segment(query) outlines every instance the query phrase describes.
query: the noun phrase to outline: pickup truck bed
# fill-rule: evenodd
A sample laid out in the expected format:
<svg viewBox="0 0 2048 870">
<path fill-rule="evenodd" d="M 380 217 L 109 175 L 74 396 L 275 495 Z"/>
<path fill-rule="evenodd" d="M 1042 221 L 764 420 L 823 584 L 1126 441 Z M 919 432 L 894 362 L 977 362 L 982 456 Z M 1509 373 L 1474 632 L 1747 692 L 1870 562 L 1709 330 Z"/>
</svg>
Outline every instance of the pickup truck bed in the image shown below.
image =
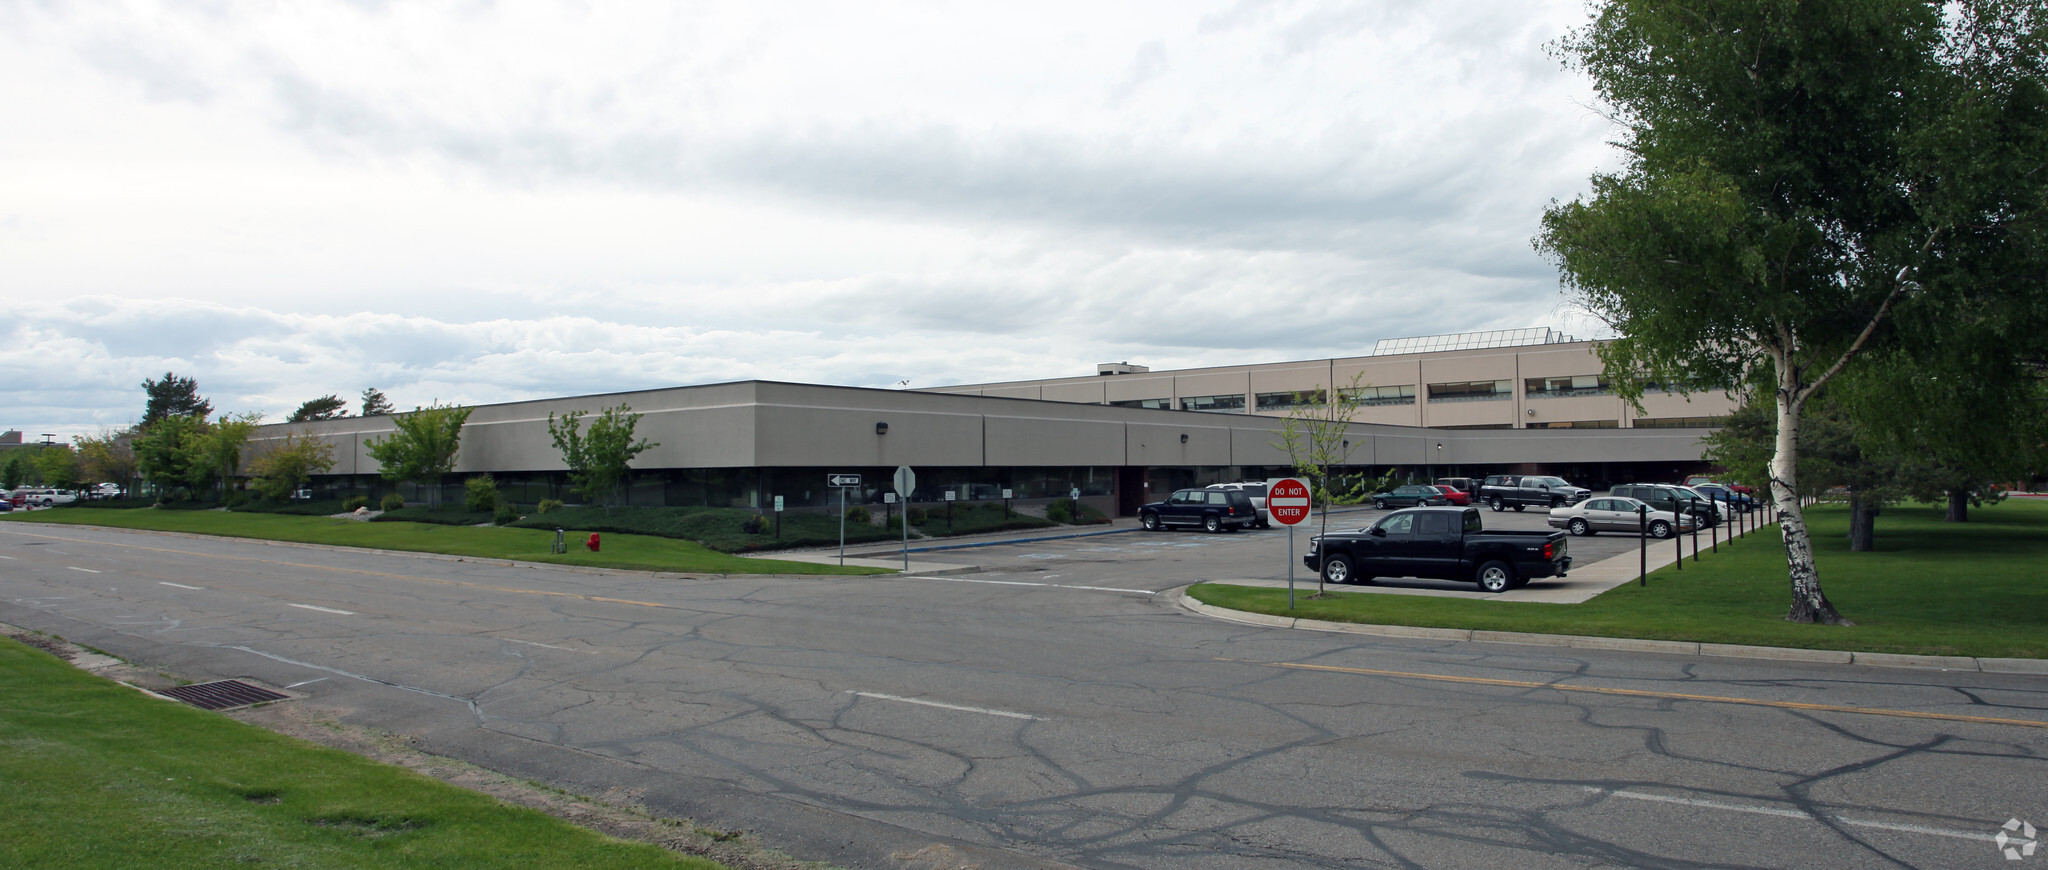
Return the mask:
<svg viewBox="0 0 2048 870">
<path fill-rule="evenodd" d="M 1485 592 L 1501 592 L 1521 586 L 1530 579 L 1565 576 L 1571 564 L 1565 533 L 1535 530 L 1485 530 L 1475 507 L 1420 507 L 1390 513 L 1368 528 L 1313 537 L 1302 562 L 1333 583 L 1364 583 L 1375 577 L 1415 577 L 1476 582 Z"/>
</svg>

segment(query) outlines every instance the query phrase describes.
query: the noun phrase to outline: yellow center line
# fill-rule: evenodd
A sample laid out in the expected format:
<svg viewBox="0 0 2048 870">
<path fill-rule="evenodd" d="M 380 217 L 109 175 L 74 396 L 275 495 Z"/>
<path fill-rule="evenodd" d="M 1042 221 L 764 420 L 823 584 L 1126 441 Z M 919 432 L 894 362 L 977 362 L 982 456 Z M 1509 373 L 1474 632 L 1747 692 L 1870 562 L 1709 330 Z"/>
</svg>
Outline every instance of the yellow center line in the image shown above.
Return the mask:
<svg viewBox="0 0 2048 870">
<path fill-rule="evenodd" d="M 667 604 L 552 591 L 525 589 L 357 569 L 298 563 L 269 559 L 204 553 L 124 543 L 69 538 L 56 535 L 0 530 L 0 533 L 100 546 L 117 547 L 159 553 L 190 556 L 201 558 L 254 563 L 451 586 L 480 590 L 532 595 L 570 598 L 587 601 L 626 604 L 646 607 L 669 608 Z"/>
<path fill-rule="evenodd" d="M 1555 682 L 1489 678 L 1283 662 L 1263 662 L 1218 658 L 1214 660 L 1279 668 L 1425 680 L 1429 681 L 1517 688 L 1551 689 L 1556 691 L 1729 704 L 1824 712 L 1832 712 L 2042 728 L 2048 728 L 2048 722 L 1933 712 L 1887 709 L 1659 691 L 1575 685 Z"/>
</svg>

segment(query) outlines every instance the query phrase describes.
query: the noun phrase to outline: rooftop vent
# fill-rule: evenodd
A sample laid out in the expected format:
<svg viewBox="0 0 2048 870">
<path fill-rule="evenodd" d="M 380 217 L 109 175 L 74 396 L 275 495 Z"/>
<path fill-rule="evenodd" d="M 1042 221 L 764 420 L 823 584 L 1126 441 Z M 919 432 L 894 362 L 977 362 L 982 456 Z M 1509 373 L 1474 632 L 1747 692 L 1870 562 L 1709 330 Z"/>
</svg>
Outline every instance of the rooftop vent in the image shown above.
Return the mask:
<svg viewBox="0 0 2048 870">
<path fill-rule="evenodd" d="M 1104 376 L 1150 372 L 1147 366 L 1133 365 L 1126 361 L 1113 363 L 1098 363 L 1098 376 Z"/>
</svg>

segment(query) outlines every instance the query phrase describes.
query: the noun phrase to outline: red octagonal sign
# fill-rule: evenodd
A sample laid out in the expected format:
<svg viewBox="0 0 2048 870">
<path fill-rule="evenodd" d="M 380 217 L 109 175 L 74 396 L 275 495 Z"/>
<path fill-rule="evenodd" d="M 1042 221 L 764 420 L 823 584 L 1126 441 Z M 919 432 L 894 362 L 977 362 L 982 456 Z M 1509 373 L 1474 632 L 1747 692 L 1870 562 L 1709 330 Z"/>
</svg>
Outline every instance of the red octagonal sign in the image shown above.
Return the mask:
<svg viewBox="0 0 2048 870">
<path fill-rule="evenodd" d="M 1308 518 L 1310 511 L 1310 491 L 1307 485 L 1299 479 L 1289 478 L 1276 481 L 1268 488 L 1267 507 L 1272 520 L 1287 525 L 1297 524 Z"/>
</svg>

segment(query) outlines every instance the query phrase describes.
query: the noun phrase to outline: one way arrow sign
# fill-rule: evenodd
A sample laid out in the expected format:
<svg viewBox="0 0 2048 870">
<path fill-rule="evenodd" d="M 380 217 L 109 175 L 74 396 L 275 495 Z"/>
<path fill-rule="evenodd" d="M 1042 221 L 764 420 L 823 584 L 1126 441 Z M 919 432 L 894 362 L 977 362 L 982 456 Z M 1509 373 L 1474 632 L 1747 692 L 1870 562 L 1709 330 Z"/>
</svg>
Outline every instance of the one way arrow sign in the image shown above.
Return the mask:
<svg viewBox="0 0 2048 870">
<path fill-rule="evenodd" d="M 861 474 L 829 474 L 828 479 L 828 485 L 835 487 L 857 487 L 861 485 Z"/>
</svg>

